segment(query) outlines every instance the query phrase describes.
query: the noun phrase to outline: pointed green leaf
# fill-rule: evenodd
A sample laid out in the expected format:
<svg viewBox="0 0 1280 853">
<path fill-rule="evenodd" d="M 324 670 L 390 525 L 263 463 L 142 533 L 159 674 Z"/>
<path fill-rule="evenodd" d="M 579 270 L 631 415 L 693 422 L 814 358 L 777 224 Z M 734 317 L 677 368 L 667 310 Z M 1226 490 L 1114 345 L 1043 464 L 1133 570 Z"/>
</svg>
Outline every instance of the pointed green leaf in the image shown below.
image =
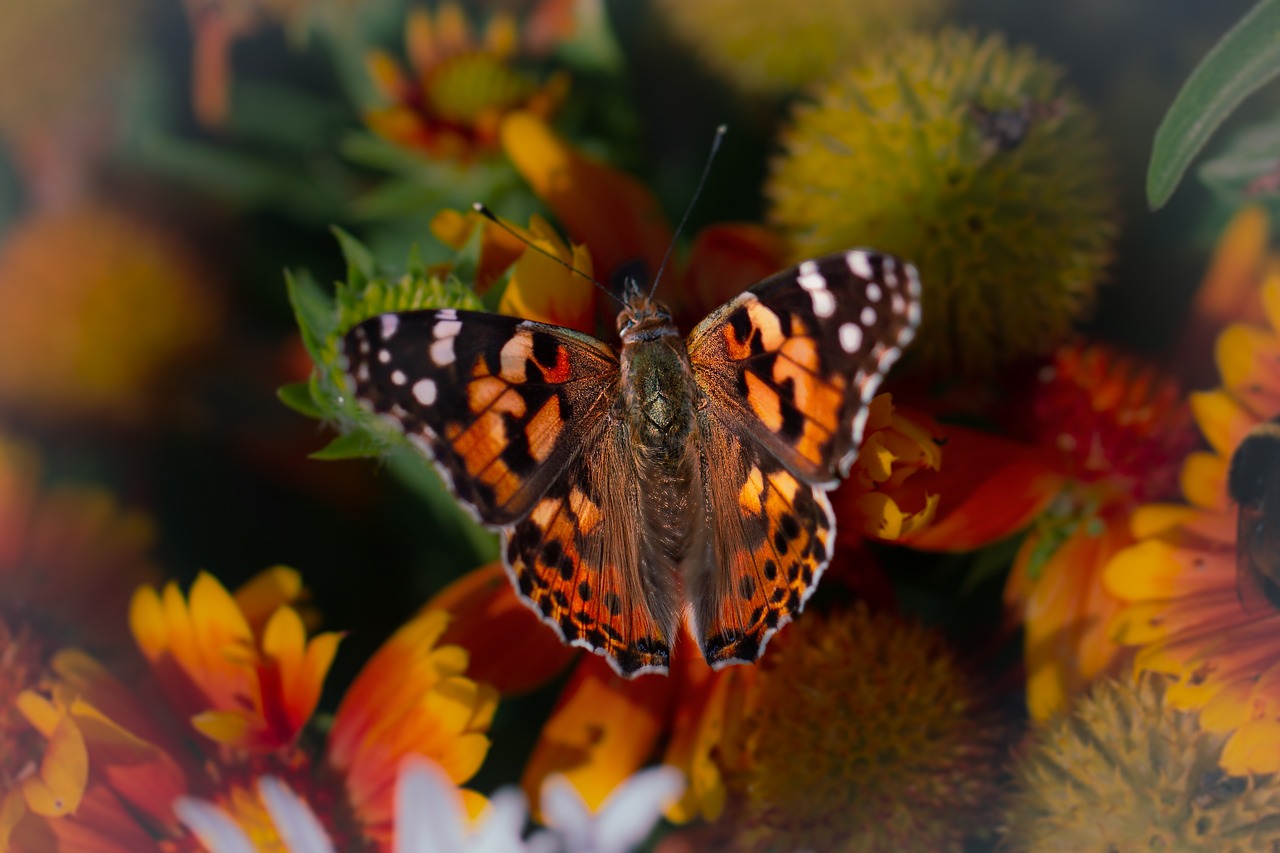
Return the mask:
<svg viewBox="0 0 1280 853">
<path fill-rule="evenodd" d="M 363 244 L 353 236 L 337 226 L 332 226 L 331 230 L 338 239 L 345 260 L 347 264 L 347 280 L 349 285 L 358 288 L 376 277 L 376 262 L 373 256 Z"/>
<path fill-rule="evenodd" d="M 1247 96 L 1280 73 L 1280 0 L 1261 1 L 1223 37 L 1196 67 L 1171 105 L 1156 133 L 1147 178 L 1148 203 L 1153 210 L 1162 207 L 1174 192 L 1191 162 L 1213 133 Z"/>
<path fill-rule="evenodd" d="M 301 270 L 296 273 L 286 271 L 285 276 L 288 295 L 297 321 L 304 345 L 314 361 L 321 364 L 325 339 L 334 332 L 335 310 L 331 300 L 316 283 L 307 270 Z"/>
<path fill-rule="evenodd" d="M 359 430 L 337 437 L 324 448 L 311 454 L 310 458 L 322 460 L 339 460 L 357 458 L 376 457 L 382 455 L 386 449 L 387 445 L 363 430 Z"/>
<path fill-rule="evenodd" d="M 321 419 L 325 417 L 323 410 L 317 405 L 312 395 L 310 382 L 297 382 L 280 387 L 277 391 L 277 397 L 282 403 L 295 411 L 312 418 Z"/>
</svg>

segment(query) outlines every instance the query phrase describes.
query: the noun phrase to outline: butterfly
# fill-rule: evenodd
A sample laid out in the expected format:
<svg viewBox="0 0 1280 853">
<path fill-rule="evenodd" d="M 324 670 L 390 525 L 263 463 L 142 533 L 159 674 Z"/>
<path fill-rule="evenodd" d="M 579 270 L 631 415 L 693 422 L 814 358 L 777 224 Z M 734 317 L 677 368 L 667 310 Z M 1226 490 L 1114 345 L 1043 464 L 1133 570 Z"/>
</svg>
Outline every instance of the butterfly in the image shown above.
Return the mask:
<svg viewBox="0 0 1280 853">
<path fill-rule="evenodd" d="M 711 313 L 683 339 L 667 307 L 653 300 L 633 277 L 624 283 L 617 326 L 621 347 L 569 329 L 508 316 L 447 308 L 383 314 L 353 327 L 342 340 L 346 371 L 360 406 L 392 422 L 436 466 L 460 502 L 502 533 L 504 563 L 519 595 L 565 642 L 603 654 L 622 677 L 668 671 L 672 646 L 685 623 L 712 668 L 758 660 L 771 636 L 804 608 L 832 555 L 836 524 L 826 492 L 837 486 L 855 460 L 872 401 L 884 376 L 911 341 L 920 322 L 920 283 L 915 267 L 890 255 L 856 250 L 813 259 L 765 279 Z"/>
<path fill-rule="evenodd" d="M 1227 483 L 1229 495 L 1238 505 L 1237 548 L 1237 587 L 1241 603 L 1250 613 L 1265 613 L 1280 609 L 1280 422 L 1280 418 L 1258 424 L 1245 436 L 1232 455 L 1229 465 Z"/>
</svg>

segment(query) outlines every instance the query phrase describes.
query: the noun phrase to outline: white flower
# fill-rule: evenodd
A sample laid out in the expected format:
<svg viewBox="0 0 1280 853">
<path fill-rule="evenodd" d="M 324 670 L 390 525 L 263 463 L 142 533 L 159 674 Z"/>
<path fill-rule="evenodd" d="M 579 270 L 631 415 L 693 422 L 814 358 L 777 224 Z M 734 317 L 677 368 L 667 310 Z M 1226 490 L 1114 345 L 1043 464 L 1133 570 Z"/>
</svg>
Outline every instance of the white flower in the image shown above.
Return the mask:
<svg viewBox="0 0 1280 853">
<path fill-rule="evenodd" d="M 459 790 L 439 766 L 430 760 L 417 756 L 409 756 L 400 764 L 396 794 L 395 853 L 518 853 L 527 849 L 521 835 L 527 812 L 525 797 L 517 789 L 504 789 L 495 794 L 474 825 L 469 819 Z"/>
<path fill-rule="evenodd" d="M 267 775 L 258 779 L 258 793 L 286 850 L 296 853 L 334 853 L 333 845 L 310 806 L 280 780 Z M 188 827 L 209 853 L 257 853 L 257 848 L 235 820 L 214 803 L 192 797 L 179 797 L 174 804 L 174 811 L 180 821 Z"/>
<path fill-rule="evenodd" d="M 544 782 L 541 793 L 542 817 L 552 829 L 537 834 L 530 841 L 530 848 L 538 853 L 557 851 L 565 853 L 627 853 L 635 849 L 649 834 L 665 809 L 683 793 L 685 782 L 683 774 L 674 767 L 664 766 L 640 771 L 616 788 L 605 801 L 598 812 L 592 814 L 578 792 L 568 780 L 561 776 L 550 777 Z"/>
</svg>

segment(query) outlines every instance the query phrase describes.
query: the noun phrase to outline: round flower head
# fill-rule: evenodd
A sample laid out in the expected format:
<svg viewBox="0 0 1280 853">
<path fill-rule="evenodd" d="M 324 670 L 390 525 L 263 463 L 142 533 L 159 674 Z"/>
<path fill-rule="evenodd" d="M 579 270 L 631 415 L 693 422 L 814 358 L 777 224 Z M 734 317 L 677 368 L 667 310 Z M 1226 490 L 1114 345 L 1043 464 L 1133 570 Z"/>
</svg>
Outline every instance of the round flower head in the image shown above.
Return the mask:
<svg viewBox="0 0 1280 853">
<path fill-rule="evenodd" d="M 659 0 L 657 7 L 672 31 L 730 85 L 749 95 L 785 95 L 851 61 L 856 61 L 867 49 L 908 31 L 930 25 L 938 20 L 947 4 L 942 0 L 906 0 L 890 3 L 873 0 L 815 0 L 791 5 L 784 10 L 767 0 L 702 0 L 698 2 Z"/>
<path fill-rule="evenodd" d="M 755 686 L 746 690 L 742 710 L 728 717 L 720 753 L 729 800 L 726 814 L 741 849 L 851 851 L 918 849 L 936 851 L 960 850 L 994 799 L 1000 728 L 984 710 L 975 685 L 937 634 L 860 608 L 837 616 L 807 614 L 760 663 Z"/>
<path fill-rule="evenodd" d="M 1026 49 L 1011 49 L 998 35 L 983 39 L 950 29 L 938 35 L 910 37 L 837 74 L 814 90 L 814 102 L 798 106 L 782 135 L 783 153 L 774 161 L 767 187 L 770 219 L 787 233 L 797 259 L 862 245 L 897 254 L 916 264 L 924 287 L 923 324 L 912 351 L 927 365 L 949 371 L 986 372 L 1026 354 L 1046 352 L 1069 331 L 1072 321 L 1088 306 L 1096 281 L 1108 257 L 1113 233 L 1112 202 L 1092 121 L 1077 98 L 1060 83 L 1061 71 Z"/>
<path fill-rule="evenodd" d="M 1103 681 L 1067 715 L 1057 717 L 1037 732 L 1015 766 L 1015 786 L 1003 828 L 1006 850 L 1044 853 L 1091 850 L 1173 850 L 1184 851 L 1271 850 L 1280 840 L 1274 817 L 1280 809 L 1280 782 L 1274 777 L 1230 777 L 1217 768 L 1225 738 L 1202 730 L 1195 713 L 1177 710 L 1164 701 L 1165 679 L 1149 676 L 1139 681 Z"/>
<path fill-rule="evenodd" d="M 18 223 L 0 244 L 0 408 L 38 417 L 106 416 L 115 421 L 138 420 L 163 370 L 213 338 L 219 314 L 199 268 L 173 241 L 136 220 L 103 207 L 86 206 L 28 218 Z"/>
</svg>

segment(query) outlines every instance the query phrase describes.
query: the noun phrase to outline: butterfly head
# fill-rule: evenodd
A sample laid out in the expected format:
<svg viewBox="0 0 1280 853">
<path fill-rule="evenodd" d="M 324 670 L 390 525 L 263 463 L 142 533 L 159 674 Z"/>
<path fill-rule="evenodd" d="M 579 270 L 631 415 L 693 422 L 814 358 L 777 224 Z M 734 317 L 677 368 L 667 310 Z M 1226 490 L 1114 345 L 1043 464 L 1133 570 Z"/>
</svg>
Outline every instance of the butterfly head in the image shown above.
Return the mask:
<svg viewBox="0 0 1280 853">
<path fill-rule="evenodd" d="M 615 290 L 621 293 L 623 308 L 617 318 L 617 330 L 623 343 L 634 343 L 678 334 L 672 321 L 672 312 L 667 306 L 654 300 L 649 289 L 645 287 L 645 278 L 642 267 L 626 267 L 614 278 Z"/>
</svg>

